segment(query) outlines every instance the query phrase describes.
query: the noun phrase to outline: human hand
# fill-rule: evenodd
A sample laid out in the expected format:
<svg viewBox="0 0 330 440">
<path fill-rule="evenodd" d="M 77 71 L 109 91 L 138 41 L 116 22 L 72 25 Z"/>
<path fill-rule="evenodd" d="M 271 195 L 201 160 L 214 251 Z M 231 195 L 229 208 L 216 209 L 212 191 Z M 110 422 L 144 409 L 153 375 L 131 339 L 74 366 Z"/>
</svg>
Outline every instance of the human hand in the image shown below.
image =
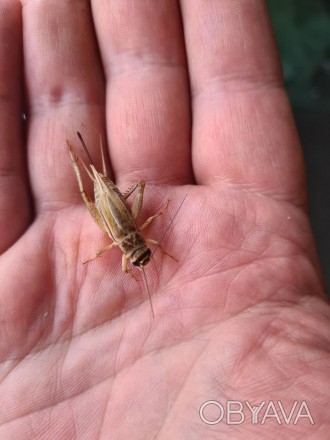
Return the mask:
<svg viewBox="0 0 330 440">
<path fill-rule="evenodd" d="M 91 11 L 87 1 L 23 1 L 22 21 L 20 1 L 0 2 L 0 124 L 1 233 L 0 237 L 1 383 L 0 439 L 89 439 L 262 438 L 327 438 L 327 391 L 329 364 L 329 309 L 325 299 L 306 208 L 305 182 L 299 142 L 282 81 L 271 28 L 263 2 L 181 0 L 182 22 L 177 1 L 92 1 Z M 66 138 L 79 149 L 74 132 L 81 131 L 96 163 L 100 166 L 99 135 L 107 134 L 112 177 L 122 191 L 139 178 L 147 182 L 140 224 L 171 198 L 170 209 L 147 230 L 145 236 L 159 240 L 182 200 L 188 195 L 165 239 L 164 248 L 180 260 L 177 264 L 159 252 L 145 269 L 156 315 L 153 320 L 144 284 L 120 272 L 120 252 L 117 248 L 85 266 L 81 263 L 110 241 L 94 224 L 80 196 L 66 147 Z M 231 399 L 257 405 L 264 401 L 281 401 L 287 414 L 295 401 L 306 401 L 315 425 L 307 418 L 279 426 L 275 419 L 252 425 L 247 410 L 245 423 L 208 425 L 198 417 L 202 403 L 213 399 L 225 406 Z M 27 112 L 26 134 L 21 125 L 21 109 Z M 26 88 L 26 107 L 23 98 L 23 83 Z"/>
</svg>

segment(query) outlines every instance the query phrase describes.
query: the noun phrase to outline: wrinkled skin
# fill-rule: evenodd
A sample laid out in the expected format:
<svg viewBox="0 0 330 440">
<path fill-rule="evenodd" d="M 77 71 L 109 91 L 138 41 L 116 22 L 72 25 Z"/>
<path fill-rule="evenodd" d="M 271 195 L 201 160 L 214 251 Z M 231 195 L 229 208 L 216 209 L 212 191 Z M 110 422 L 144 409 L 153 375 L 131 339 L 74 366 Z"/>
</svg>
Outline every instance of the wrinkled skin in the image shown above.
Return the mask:
<svg viewBox="0 0 330 440">
<path fill-rule="evenodd" d="M 269 19 L 262 1 L 202 0 L 161 1 L 103 0 L 85 1 L 0 1 L 0 211 L 0 283 L 1 342 L 0 439 L 248 439 L 328 439 L 329 411 L 328 407 L 330 316 L 306 209 L 305 177 L 298 138 L 286 96 Z M 121 252 L 116 248 L 84 266 L 81 262 L 93 256 L 97 249 L 110 243 L 109 238 L 95 225 L 81 199 L 66 147 L 67 138 L 83 157 L 75 131 L 81 131 L 96 163 L 100 167 L 99 135 L 108 140 L 107 160 L 111 175 L 122 191 L 139 178 L 146 182 L 145 200 L 139 225 L 170 199 L 169 209 L 149 227 L 144 236 L 160 240 L 186 194 L 185 201 L 163 241 L 164 247 L 179 260 L 178 264 L 158 251 L 145 269 L 156 317 L 152 318 L 148 296 L 142 276 L 137 270 L 138 282 L 121 272 Z M 245 422 L 234 425 L 222 421 L 211 426 L 199 419 L 199 407 L 210 399 L 224 406 L 232 399 L 256 405 L 279 400 L 287 414 L 295 401 L 305 401 L 315 424 L 307 417 L 279 425 L 274 417 L 252 425 L 250 411 L 245 408 Z M 210 420 L 218 418 L 217 406 L 209 405 L 203 415 Z M 92 186 L 83 172 L 86 188 L 92 195 Z"/>
</svg>

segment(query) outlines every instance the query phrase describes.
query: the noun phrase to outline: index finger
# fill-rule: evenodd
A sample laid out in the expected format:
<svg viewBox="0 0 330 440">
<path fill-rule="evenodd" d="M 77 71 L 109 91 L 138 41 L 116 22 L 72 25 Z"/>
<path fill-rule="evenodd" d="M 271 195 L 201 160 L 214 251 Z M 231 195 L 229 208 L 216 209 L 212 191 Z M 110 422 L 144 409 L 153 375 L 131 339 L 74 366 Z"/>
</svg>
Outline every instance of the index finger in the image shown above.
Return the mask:
<svg viewBox="0 0 330 440">
<path fill-rule="evenodd" d="M 76 131 L 81 130 L 93 157 L 99 157 L 99 135 L 104 133 L 104 86 L 101 63 L 98 54 L 90 8 L 88 0 L 63 2 L 50 0 L 38 1 L 24 0 L 22 13 L 23 19 L 23 38 L 26 84 L 28 103 L 28 150 L 31 185 L 37 211 L 47 209 L 77 200 L 77 185 L 71 167 L 69 155 L 66 148 L 66 140 L 78 145 Z"/>
</svg>

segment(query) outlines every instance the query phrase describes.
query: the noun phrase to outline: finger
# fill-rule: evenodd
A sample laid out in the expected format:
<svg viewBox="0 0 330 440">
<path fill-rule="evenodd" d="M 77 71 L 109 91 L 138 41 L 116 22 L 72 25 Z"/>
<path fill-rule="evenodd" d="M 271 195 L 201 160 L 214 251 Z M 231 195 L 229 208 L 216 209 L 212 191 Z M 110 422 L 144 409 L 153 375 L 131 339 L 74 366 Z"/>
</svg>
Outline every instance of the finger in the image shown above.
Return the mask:
<svg viewBox="0 0 330 440">
<path fill-rule="evenodd" d="M 291 200 L 300 200 L 304 180 L 301 154 L 296 131 L 287 97 L 282 86 L 281 72 L 270 22 L 264 1 L 260 0 L 244 1 L 220 0 L 181 0 L 191 84 L 193 96 L 193 166 L 196 177 L 199 183 L 234 182 L 249 188 L 257 188 Z"/>
<path fill-rule="evenodd" d="M 17 1 L 0 1 L 0 135 L 0 224 L 0 254 L 17 240 L 27 227 L 30 216 L 29 194 L 25 170 L 25 165 L 22 141 L 22 94 L 21 83 L 22 61 L 21 32 L 21 4 Z"/>
<path fill-rule="evenodd" d="M 30 170 L 33 192 L 39 209 L 52 207 L 59 204 L 71 202 L 73 197 L 79 201 L 77 186 L 66 146 L 67 138 L 74 146 L 76 151 L 80 148 L 76 134 L 77 130 L 81 131 L 93 157 L 100 157 L 99 137 L 104 131 L 104 81 L 94 33 L 89 2 L 80 0 L 64 1 L 51 0 L 37 1 L 24 0 L 23 5 L 24 51 L 26 80 L 27 86 L 29 109 L 28 122 L 29 120 L 28 141 Z"/>
<path fill-rule="evenodd" d="M 185 56 L 179 10 L 176 0 L 158 1 L 143 0 L 136 2 L 129 0 L 115 0 L 111 2 L 104 0 L 93 0 L 92 5 L 95 24 L 107 79 L 107 124 L 112 166 L 115 173 L 121 179 L 131 180 L 144 179 L 155 182 L 191 182 L 190 147 L 190 122 L 189 91 L 186 70 Z"/>
</svg>

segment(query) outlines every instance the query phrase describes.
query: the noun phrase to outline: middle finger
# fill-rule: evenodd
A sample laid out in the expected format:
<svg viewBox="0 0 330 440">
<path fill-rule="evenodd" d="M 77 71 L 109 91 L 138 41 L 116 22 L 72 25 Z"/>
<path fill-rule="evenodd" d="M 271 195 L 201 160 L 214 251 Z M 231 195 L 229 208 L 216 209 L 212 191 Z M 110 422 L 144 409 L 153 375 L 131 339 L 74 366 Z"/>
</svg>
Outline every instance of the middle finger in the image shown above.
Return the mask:
<svg viewBox="0 0 330 440">
<path fill-rule="evenodd" d="M 185 183 L 192 180 L 190 152 L 190 101 L 180 13 L 176 0 L 163 0 L 159 1 L 141 0 L 137 1 L 127 0 L 97 0 L 92 2 L 93 14 L 107 81 L 107 123 L 112 167 L 117 178 L 131 181 L 141 178 L 157 183 Z"/>
</svg>

